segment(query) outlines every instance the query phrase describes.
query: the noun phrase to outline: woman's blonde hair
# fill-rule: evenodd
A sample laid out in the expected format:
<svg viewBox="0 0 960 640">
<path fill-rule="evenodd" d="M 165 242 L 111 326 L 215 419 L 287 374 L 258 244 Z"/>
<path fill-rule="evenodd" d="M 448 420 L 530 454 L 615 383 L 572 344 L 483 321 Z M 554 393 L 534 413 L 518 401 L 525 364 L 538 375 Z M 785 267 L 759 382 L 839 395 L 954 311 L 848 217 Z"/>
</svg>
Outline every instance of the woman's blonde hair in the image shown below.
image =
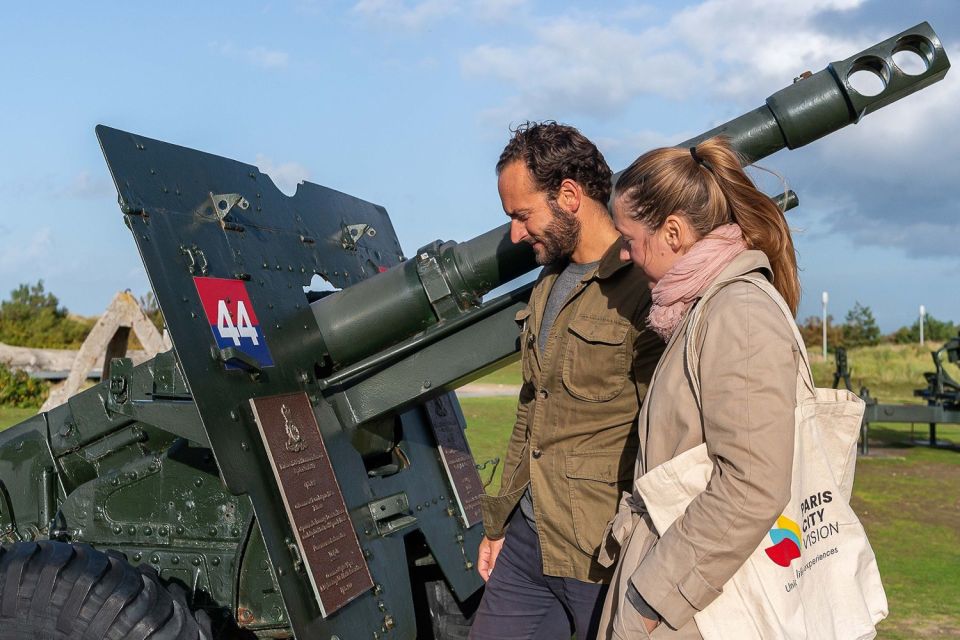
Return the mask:
<svg viewBox="0 0 960 640">
<path fill-rule="evenodd" d="M 721 225 L 735 222 L 742 230 L 747 246 L 764 252 L 769 259 L 774 276 L 774 285 L 795 314 L 800 296 L 800 285 L 797 273 L 796 251 L 783 212 L 769 197 L 757 189 L 742 167 L 741 159 L 731 147 L 727 138 L 721 136 L 709 139 L 690 149 L 662 148 L 645 153 L 630 165 L 620 176 L 616 183 L 614 197 L 620 201 L 630 216 L 654 230 L 659 228 L 671 213 L 682 214 L 701 237 Z"/>
</svg>

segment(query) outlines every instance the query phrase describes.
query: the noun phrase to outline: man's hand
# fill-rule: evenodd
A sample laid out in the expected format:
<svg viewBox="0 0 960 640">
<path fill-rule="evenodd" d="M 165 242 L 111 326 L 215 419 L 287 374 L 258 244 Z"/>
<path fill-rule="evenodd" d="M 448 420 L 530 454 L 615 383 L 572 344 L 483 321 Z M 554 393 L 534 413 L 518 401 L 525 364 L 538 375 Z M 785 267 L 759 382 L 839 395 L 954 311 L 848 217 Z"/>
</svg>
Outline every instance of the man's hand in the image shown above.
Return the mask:
<svg viewBox="0 0 960 640">
<path fill-rule="evenodd" d="M 477 566 L 479 574 L 485 583 L 487 582 L 493 570 L 498 556 L 504 544 L 505 538 L 501 538 L 496 540 L 491 540 L 484 536 L 481 541 L 479 548 Z"/>
</svg>

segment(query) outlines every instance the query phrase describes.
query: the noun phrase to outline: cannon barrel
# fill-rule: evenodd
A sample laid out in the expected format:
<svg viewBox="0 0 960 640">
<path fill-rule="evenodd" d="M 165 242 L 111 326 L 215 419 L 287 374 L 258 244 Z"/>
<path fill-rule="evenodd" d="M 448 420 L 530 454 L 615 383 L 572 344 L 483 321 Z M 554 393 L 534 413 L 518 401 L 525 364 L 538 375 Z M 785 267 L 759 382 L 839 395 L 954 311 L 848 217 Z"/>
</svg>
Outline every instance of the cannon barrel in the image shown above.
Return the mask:
<svg viewBox="0 0 960 640">
<path fill-rule="evenodd" d="M 319 327 L 325 353 L 334 368 L 357 362 L 476 305 L 483 294 L 537 267 L 531 249 L 525 244 L 511 244 L 508 223 L 463 243 L 434 243 L 420 249 L 416 256 L 386 272 L 312 303 L 312 310 Z M 803 74 L 789 86 L 769 96 L 764 105 L 678 145 L 686 148 L 716 135 L 726 135 L 746 162 L 753 162 L 784 148 L 796 149 L 857 121 L 863 116 L 942 79 L 950 65 L 939 39 L 928 23 L 922 23 L 842 61 L 831 63 L 816 74 Z M 851 86 L 850 77 L 857 72 L 874 73 L 883 83 L 883 90 L 873 96 L 862 95 Z M 896 65 L 893 55 L 906 50 L 919 56 L 927 68 L 921 73 L 909 76 Z"/>
</svg>

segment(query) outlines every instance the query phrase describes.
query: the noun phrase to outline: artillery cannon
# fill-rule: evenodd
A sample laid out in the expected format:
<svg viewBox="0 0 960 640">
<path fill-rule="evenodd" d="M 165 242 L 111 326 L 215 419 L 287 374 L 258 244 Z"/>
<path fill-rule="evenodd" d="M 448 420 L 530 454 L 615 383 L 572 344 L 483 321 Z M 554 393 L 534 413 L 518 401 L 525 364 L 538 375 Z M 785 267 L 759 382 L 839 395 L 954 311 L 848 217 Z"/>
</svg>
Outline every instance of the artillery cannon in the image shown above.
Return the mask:
<svg viewBox="0 0 960 640">
<path fill-rule="evenodd" d="M 117 358 L 98 385 L 0 435 L 0 637 L 100 638 L 219 637 L 380 638 L 451 637 L 483 585 L 473 565 L 480 536 L 478 500 L 482 489 L 463 431 L 465 426 L 454 389 L 517 356 L 515 313 L 527 303 L 529 284 L 487 302 L 482 295 L 536 267 L 528 246 L 510 244 L 507 224 L 462 244 L 435 241 L 406 260 L 384 208 L 307 182 L 285 197 L 257 167 L 101 126 L 96 131 L 119 194 L 125 224 L 131 229 L 175 347 L 139 367 Z M 950 65 L 934 30 L 924 23 L 776 92 L 764 105 L 682 145 L 723 133 L 749 161 L 811 142 L 943 77 Z M 850 87 L 850 74 L 869 68 L 885 80 L 885 89 L 871 98 Z M 909 77 L 893 63 L 893 53 L 907 49 L 923 57 L 927 70 Z M 304 292 L 316 275 L 339 291 Z"/>
</svg>

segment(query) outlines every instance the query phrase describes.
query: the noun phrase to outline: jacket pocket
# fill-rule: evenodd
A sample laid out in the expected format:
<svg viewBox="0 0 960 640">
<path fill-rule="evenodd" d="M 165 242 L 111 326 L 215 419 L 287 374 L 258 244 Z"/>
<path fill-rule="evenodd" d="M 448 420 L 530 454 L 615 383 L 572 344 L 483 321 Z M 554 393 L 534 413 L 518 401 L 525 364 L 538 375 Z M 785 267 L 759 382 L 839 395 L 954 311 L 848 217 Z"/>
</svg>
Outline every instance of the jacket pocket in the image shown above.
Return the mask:
<svg viewBox="0 0 960 640">
<path fill-rule="evenodd" d="M 570 324 L 566 351 L 563 364 L 562 379 L 565 387 L 576 398 L 587 401 L 600 402 L 611 400 L 621 393 L 628 377 L 628 361 L 625 340 L 630 324 L 589 317 L 577 317 Z"/>
<path fill-rule="evenodd" d="M 582 551 L 592 556 L 597 555 L 610 517 L 615 513 L 623 489 L 627 487 L 633 476 L 633 463 L 637 452 L 619 449 L 566 454 L 565 469 L 569 491 L 571 512 L 577 544 Z"/>
</svg>

